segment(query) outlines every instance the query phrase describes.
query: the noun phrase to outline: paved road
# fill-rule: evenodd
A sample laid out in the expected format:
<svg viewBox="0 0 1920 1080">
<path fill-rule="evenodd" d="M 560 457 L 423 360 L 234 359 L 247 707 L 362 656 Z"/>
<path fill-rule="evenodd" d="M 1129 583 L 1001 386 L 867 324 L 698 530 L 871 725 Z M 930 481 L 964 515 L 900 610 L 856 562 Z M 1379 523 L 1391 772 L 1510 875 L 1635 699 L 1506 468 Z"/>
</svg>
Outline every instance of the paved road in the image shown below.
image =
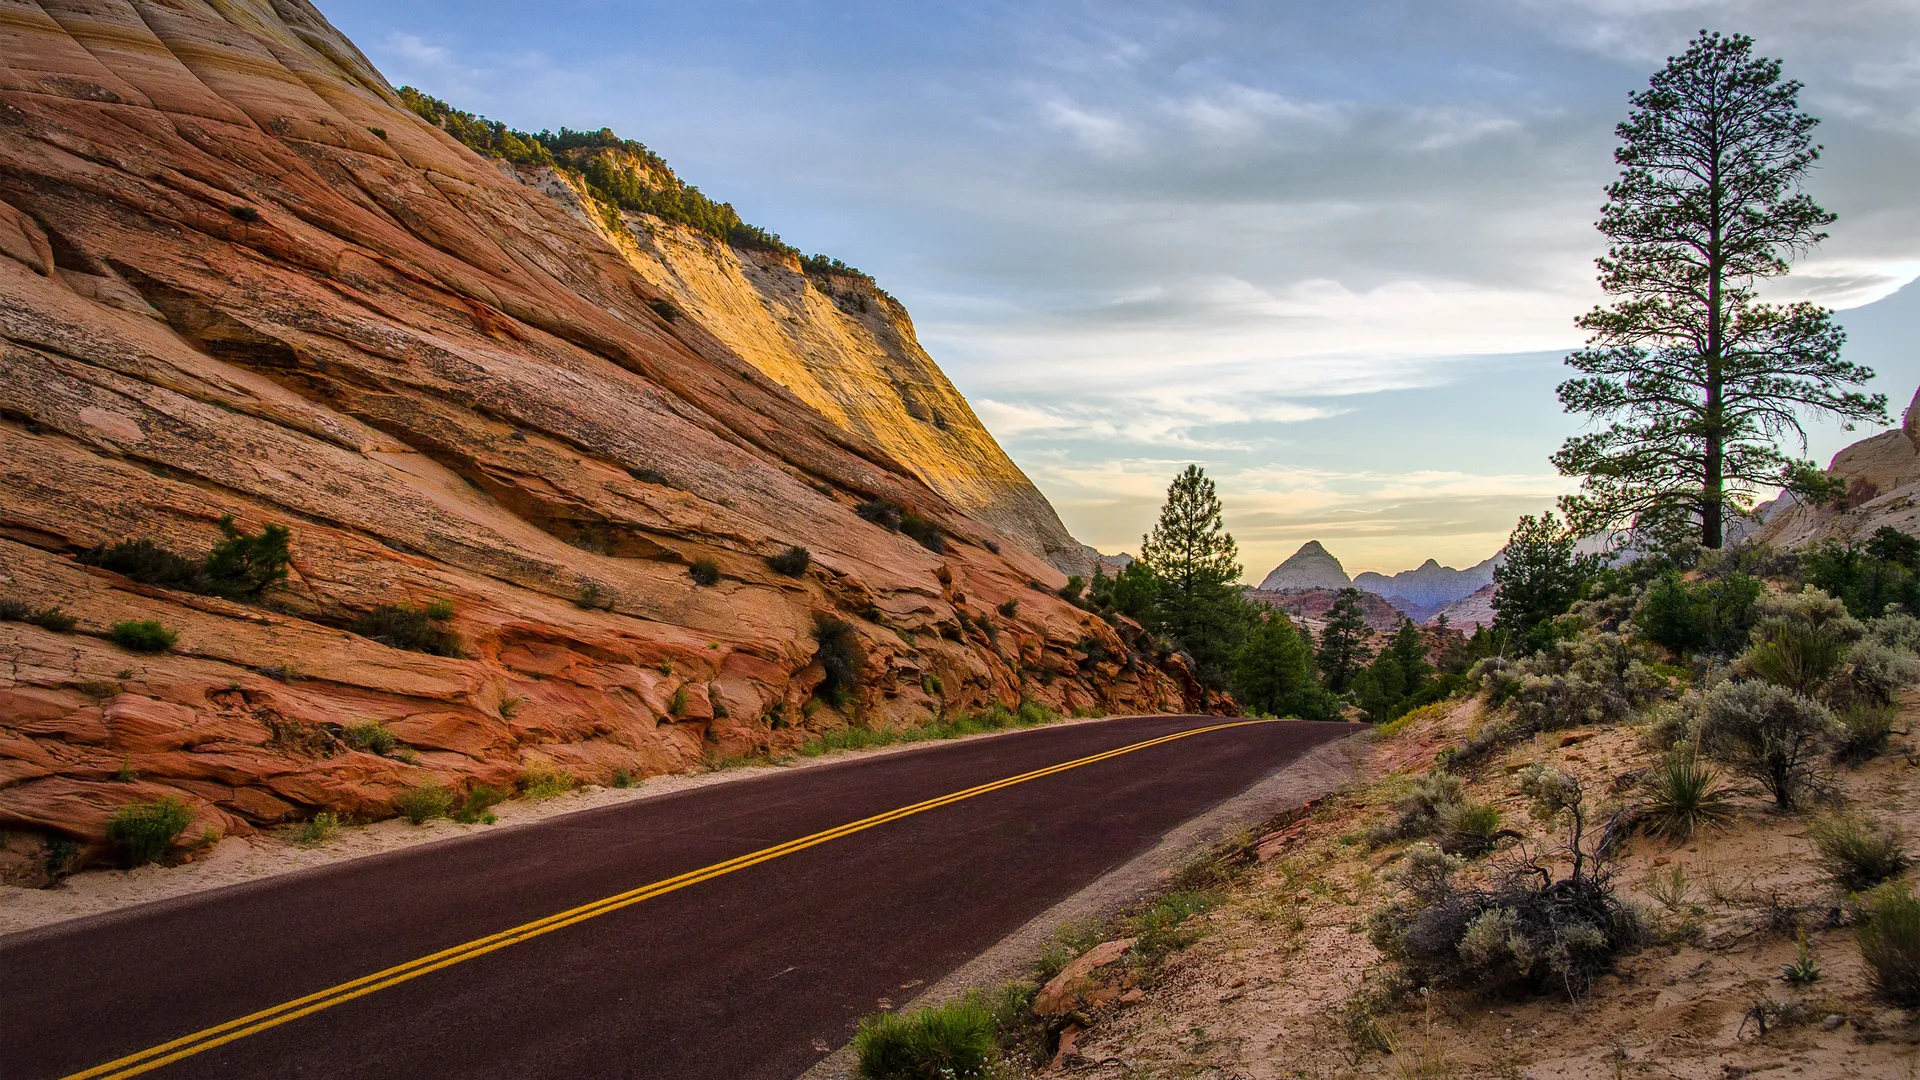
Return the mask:
<svg viewBox="0 0 1920 1080">
<path fill-rule="evenodd" d="M 1274 721 L 1200 732 L 973 795 L 842 835 L 818 833 L 985 784 L 1222 721 L 1203 717 L 1147 717 L 1047 728 L 747 779 L 498 830 L 0 938 L 0 1077 L 15 1080 L 87 1075 L 222 1078 L 660 1077 L 789 1079 L 813 1065 L 883 998 L 901 1002 L 1105 872 L 1149 849 L 1166 831 L 1244 789 L 1315 746 L 1350 732 L 1345 725 Z M 738 868 L 655 895 L 648 893 L 558 928 L 540 920 L 729 860 Z M 176 1061 L 156 1052 L 114 1069 L 93 1068 L 189 1035 Z M 285 1003 L 319 992 L 313 1012 L 290 1019 Z M 421 958 L 458 947 L 446 966 L 419 974 Z M 398 966 L 404 981 L 341 986 Z M 811 847 L 740 859 L 809 836 Z M 206 1031 L 276 1007 L 253 1023 Z M 522 936 L 472 944 L 518 926 Z"/>
</svg>

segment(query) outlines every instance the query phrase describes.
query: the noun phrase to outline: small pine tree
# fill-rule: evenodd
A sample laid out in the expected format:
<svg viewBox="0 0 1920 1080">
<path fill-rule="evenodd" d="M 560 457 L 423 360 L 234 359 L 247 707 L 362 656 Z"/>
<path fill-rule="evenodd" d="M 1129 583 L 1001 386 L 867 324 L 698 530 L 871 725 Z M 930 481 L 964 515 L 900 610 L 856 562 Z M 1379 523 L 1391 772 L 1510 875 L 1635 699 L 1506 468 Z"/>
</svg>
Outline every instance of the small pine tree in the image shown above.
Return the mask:
<svg viewBox="0 0 1920 1080">
<path fill-rule="evenodd" d="M 1210 685 L 1222 685 L 1233 657 L 1257 615 L 1234 585 L 1241 572 L 1236 543 L 1224 527 L 1222 506 L 1213 483 L 1198 466 L 1190 465 L 1169 485 L 1167 501 L 1152 532 L 1143 538 L 1141 563 L 1158 581 L 1155 623 L 1169 634 L 1194 658 L 1200 677 Z"/>
<path fill-rule="evenodd" d="M 1359 589 L 1350 587 L 1340 590 L 1329 612 L 1327 625 L 1322 630 L 1317 662 L 1328 689 L 1337 694 L 1347 692 L 1362 669 L 1365 658 L 1364 649 L 1371 632 L 1361 607 Z"/>
<path fill-rule="evenodd" d="M 1512 634 L 1526 651 L 1534 651 L 1550 639 L 1549 621 L 1567 611 L 1580 597 L 1604 560 L 1577 552 L 1576 540 L 1550 511 L 1538 517 L 1523 516 L 1508 539 L 1505 562 L 1493 571 L 1497 590 L 1492 601 L 1495 612 L 1494 629 Z"/>
<path fill-rule="evenodd" d="M 1245 708 L 1269 715 L 1321 719 L 1332 711 L 1326 694 L 1319 685 L 1311 646 L 1285 612 L 1274 610 L 1265 615 L 1253 629 L 1235 656 L 1233 686 L 1236 697 Z"/>
</svg>

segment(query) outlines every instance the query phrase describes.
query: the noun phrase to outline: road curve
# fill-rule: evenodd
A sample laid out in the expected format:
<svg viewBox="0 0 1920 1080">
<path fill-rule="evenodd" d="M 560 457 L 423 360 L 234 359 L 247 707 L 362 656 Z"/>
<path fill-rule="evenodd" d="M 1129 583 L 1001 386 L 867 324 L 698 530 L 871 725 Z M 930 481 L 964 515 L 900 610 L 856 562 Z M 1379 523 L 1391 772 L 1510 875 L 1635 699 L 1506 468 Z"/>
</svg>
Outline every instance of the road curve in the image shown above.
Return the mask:
<svg viewBox="0 0 1920 1080">
<path fill-rule="evenodd" d="M 1352 728 L 1295 721 L 1226 725 L 1219 717 L 1144 717 L 1046 728 L 779 773 L 499 829 L 0 938 L 0 1071 L 9 1080 L 71 1077 L 370 1078 L 572 1077 L 791 1078 L 848 1038 L 854 1021 L 884 1000 L 901 1002 L 1063 898 L 1151 847 L 1162 834 Z"/>
</svg>

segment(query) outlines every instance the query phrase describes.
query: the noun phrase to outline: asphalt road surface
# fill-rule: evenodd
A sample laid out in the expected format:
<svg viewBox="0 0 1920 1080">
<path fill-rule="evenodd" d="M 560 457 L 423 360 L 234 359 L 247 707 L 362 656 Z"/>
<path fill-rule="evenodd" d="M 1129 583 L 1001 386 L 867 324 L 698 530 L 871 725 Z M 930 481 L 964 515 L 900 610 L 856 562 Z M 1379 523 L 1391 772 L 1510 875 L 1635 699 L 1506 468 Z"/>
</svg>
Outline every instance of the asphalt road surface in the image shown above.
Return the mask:
<svg viewBox="0 0 1920 1080">
<path fill-rule="evenodd" d="M 1163 834 L 1351 728 L 1338 724 L 1259 722 L 1219 728 L 1220 717 L 1149 717 L 1053 727 L 745 779 L 341 863 L 0 938 L 0 1078 L 316 1078 L 643 1077 L 789 1080 L 840 1045 L 883 998 L 900 1003 L 1099 876 L 1151 848 Z"/>
</svg>

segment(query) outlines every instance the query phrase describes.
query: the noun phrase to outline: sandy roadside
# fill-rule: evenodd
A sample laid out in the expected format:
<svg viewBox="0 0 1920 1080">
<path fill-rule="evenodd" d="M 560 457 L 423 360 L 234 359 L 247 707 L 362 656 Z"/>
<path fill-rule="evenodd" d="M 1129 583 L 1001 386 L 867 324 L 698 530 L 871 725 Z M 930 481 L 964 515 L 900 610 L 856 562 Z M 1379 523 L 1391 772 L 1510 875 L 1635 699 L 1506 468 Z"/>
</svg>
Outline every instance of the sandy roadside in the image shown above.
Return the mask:
<svg viewBox="0 0 1920 1080">
<path fill-rule="evenodd" d="M 226 839 L 173 868 L 152 865 L 131 870 L 93 869 L 70 875 L 51 888 L 40 889 L 0 886 L 0 936 L 87 916 L 489 830 L 528 825 L 562 815 L 718 784 L 731 783 L 792 769 L 806 769 L 850 760 L 915 751 L 956 742 L 1011 736 L 1036 727 L 971 734 L 960 739 L 910 743 L 792 759 L 782 765 L 758 765 L 652 777 L 625 789 L 588 786 L 539 803 L 519 798 L 492 808 L 499 820 L 494 825 L 462 825 L 443 819 L 416 826 L 398 818 L 362 826 L 347 826 L 325 844 L 304 847 L 291 841 L 292 828 Z M 1063 719 L 1045 727 L 1101 722 L 1127 717 Z"/>
</svg>

